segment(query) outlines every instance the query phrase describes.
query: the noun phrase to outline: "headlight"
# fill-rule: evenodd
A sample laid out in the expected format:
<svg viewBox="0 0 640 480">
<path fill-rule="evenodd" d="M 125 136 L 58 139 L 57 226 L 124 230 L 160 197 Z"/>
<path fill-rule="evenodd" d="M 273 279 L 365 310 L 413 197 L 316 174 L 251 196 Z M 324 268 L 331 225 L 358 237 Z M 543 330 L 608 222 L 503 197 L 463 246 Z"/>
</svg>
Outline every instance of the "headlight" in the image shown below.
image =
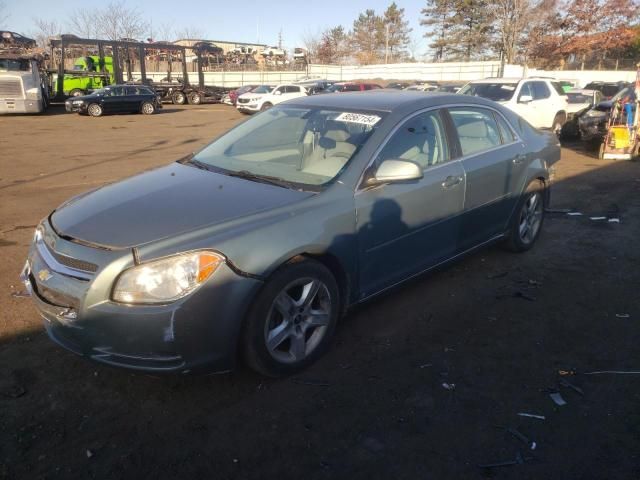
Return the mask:
<svg viewBox="0 0 640 480">
<path fill-rule="evenodd" d="M 117 280 L 114 288 L 112 297 L 115 302 L 138 304 L 152 304 L 172 302 L 188 294 L 209 278 L 224 261 L 224 256 L 208 251 L 200 251 L 175 256 L 142 264 L 127 270 L 122 273 Z"/>
<path fill-rule="evenodd" d="M 603 117 L 607 115 L 606 112 L 601 111 L 597 110 L 590 110 L 584 115 L 587 117 L 594 118 L 598 118 Z"/>
</svg>

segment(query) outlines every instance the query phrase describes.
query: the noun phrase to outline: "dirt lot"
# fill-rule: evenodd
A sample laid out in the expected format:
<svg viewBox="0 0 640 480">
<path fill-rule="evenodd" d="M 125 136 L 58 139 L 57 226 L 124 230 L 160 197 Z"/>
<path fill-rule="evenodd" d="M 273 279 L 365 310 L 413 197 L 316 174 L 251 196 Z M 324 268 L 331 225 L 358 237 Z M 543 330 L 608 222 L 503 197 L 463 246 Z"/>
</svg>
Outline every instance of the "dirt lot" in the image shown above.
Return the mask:
<svg viewBox="0 0 640 480">
<path fill-rule="evenodd" d="M 95 119 L 53 112 L 46 116 L 0 117 L 0 390 L 0 479 L 159 478 L 436 479 L 625 479 L 640 478 L 640 375 L 583 374 L 595 370 L 640 370 L 640 254 L 636 243 L 640 233 L 640 163 L 602 162 L 578 146 L 564 147 L 551 207 L 576 209 L 586 215 L 549 214 L 539 244 L 529 253 L 514 256 L 494 247 L 356 309 L 341 323 L 331 352 L 303 375 L 289 379 L 267 380 L 245 370 L 226 375 L 158 378 L 104 367 L 67 353 L 49 341 L 29 300 L 11 295 L 21 289 L 17 280 L 36 223 L 63 200 L 77 193 L 171 161 L 195 149 L 241 119 L 232 108 L 214 105 L 193 108 L 167 107 L 159 116 L 117 116 Z M 528 459 L 523 465 L 487 470 L 477 464 L 515 459 L 518 452 Z M 538 444 L 534 451 L 495 425 L 513 426 Z M 568 381 L 584 390 L 584 396 L 558 384 L 560 369 L 577 371 Z M 549 397 L 548 389 L 558 388 L 568 405 L 557 407 Z M 617 217 L 621 223 L 589 220 L 588 215 Z M 546 415 L 546 421 L 517 416 L 518 411 Z M 446 390 L 442 383 L 455 384 L 455 390 Z"/>
</svg>

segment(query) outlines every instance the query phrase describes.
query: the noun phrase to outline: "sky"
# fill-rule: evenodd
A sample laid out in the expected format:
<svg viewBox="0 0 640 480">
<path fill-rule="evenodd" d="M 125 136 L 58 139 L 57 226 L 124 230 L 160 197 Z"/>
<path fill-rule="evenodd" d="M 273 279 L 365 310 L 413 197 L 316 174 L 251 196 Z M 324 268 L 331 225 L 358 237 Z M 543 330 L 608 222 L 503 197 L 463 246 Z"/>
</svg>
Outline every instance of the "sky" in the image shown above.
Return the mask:
<svg viewBox="0 0 640 480">
<path fill-rule="evenodd" d="M 325 28 L 342 25 L 349 30 L 358 14 L 369 8 L 373 8 L 380 15 L 393 0 L 325 0 L 318 2 L 303 0 L 286 0 L 236 3 L 228 1 L 194 0 L 179 2 L 172 0 L 126 0 L 128 8 L 136 8 L 143 12 L 156 30 L 163 25 L 171 25 L 176 31 L 188 27 L 204 32 L 206 39 L 245 42 L 256 42 L 273 45 L 277 44 L 279 30 L 283 31 L 283 42 L 288 49 L 302 45 L 306 34 L 316 34 Z M 88 5 L 101 6 L 108 2 L 87 2 L 83 0 L 64 0 L 60 2 L 46 0 L 1 0 L 9 17 L 5 23 L 8 29 L 28 36 L 36 31 L 33 18 L 42 18 L 50 21 L 55 20 L 64 24 L 70 12 Z M 405 9 L 405 17 L 413 28 L 412 37 L 416 45 L 416 55 L 423 55 L 427 49 L 427 41 L 422 38 L 425 29 L 419 25 L 420 11 L 426 4 L 426 0 L 396 0 L 398 7 Z"/>
</svg>

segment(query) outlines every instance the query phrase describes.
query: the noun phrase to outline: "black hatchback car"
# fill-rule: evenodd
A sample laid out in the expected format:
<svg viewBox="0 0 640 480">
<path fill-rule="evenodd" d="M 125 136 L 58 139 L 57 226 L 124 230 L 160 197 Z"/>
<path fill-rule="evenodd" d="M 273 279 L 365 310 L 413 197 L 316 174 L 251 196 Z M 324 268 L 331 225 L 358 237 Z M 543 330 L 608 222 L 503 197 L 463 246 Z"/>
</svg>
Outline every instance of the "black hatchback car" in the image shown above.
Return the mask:
<svg viewBox="0 0 640 480">
<path fill-rule="evenodd" d="M 77 112 L 81 114 L 87 114 L 94 117 L 98 117 L 106 113 L 141 113 L 149 115 L 162 108 L 161 102 L 157 94 L 149 87 L 142 85 L 113 85 L 95 91 L 89 95 L 70 98 L 66 100 L 65 105 L 66 111 L 71 112 Z"/>
</svg>

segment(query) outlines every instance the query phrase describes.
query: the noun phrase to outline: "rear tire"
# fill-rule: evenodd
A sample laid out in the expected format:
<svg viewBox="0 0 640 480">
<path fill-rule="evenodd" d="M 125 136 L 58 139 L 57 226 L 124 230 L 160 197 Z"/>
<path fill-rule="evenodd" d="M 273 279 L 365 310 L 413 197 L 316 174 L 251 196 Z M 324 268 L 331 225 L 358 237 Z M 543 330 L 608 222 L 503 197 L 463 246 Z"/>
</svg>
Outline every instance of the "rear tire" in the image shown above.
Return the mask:
<svg viewBox="0 0 640 480">
<path fill-rule="evenodd" d="M 560 137 L 562 129 L 564 117 L 562 114 L 559 113 L 555 115 L 552 126 L 552 131 L 559 137 Z"/>
<path fill-rule="evenodd" d="M 141 106 L 140 110 L 142 114 L 149 115 L 155 113 L 155 106 L 150 102 L 144 102 Z"/>
<path fill-rule="evenodd" d="M 198 92 L 193 92 L 188 95 L 189 104 L 198 105 L 202 104 L 202 95 Z"/>
<path fill-rule="evenodd" d="M 183 91 L 176 91 L 171 94 L 172 103 L 178 105 L 184 105 L 186 101 L 186 97 Z"/>
<path fill-rule="evenodd" d="M 242 345 L 245 362 L 251 368 L 265 375 L 275 377 L 290 375 L 306 368 L 318 359 L 327 349 L 336 326 L 340 308 L 339 290 L 335 279 L 330 271 L 322 264 L 313 260 L 305 259 L 301 261 L 286 264 L 272 275 L 252 303 L 242 333 Z"/>
<path fill-rule="evenodd" d="M 103 108 L 99 104 L 93 103 L 88 106 L 87 111 L 88 114 L 93 117 L 98 117 L 102 116 L 103 112 Z"/>
<path fill-rule="evenodd" d="M 506 248 L 514 252 L 523 252 L 531 249 L 537 240 L 541 232 L 545 214 L 547 193 L 544 182 L 539 179 L 535 179 L 528 186 L 522 194 L 512 218 L 508 232 L 508 237 L 505 243 Z"/>
</svg>

